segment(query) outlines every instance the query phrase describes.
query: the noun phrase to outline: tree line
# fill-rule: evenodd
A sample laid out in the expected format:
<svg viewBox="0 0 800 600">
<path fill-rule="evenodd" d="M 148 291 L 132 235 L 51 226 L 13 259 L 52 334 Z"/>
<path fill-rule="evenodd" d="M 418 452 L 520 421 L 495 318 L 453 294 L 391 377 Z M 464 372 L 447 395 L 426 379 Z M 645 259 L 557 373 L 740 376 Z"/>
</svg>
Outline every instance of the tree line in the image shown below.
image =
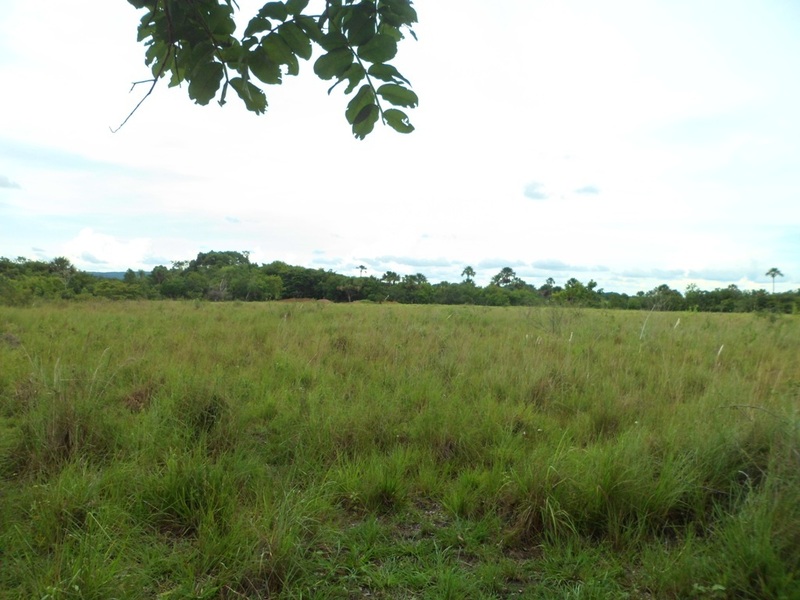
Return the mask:
<svg viewBox="0 0 800 600">
<path fill-rule="evenodd" d="M 80 271 L 63 256 L 49 261 L 0 258 L 0 304 L 24 306 L 38 300 L 105 298 L 110 300 L 141 299 L 187 299 L 217 301 L 262 301 L 296 299 L 311 299 L 347 302 L 363 301 L 420 304 L 466 304 L 496 306 L 535 306 L 555 303 L 570 306 L 673 311 L 740 312 L 764 311 L 800 314 L 800 290 L 772 293 L 762 290 L 742 290 L 733 285 L 708 291 L 691 284 L 683 293 L 664 284 L 632 295 L 602 290 L 593 279 L 585 283 L 573 277 L 560 286 L 551 277 L 538 287 L 521 279 L 510 266 L 502 268 L 485 287 L 474 282 L 476 274 L 470 265 L 464 268 L 461 281 L 431 283 L 423 273 L 401 275 L 389 270 L 381 276 L 365 275 L 366 267 L 359 266 L 359 276 L 346 276 L 333 271 L 291 265 L 278 261 L 260 265 L 251 262 L 247 252 L 229 251 L 200 252 L 193 260 L 173 262 L 170 267 L 158 265 L 149 272 L 128 270 L 118 279 Z"/>
</svg>

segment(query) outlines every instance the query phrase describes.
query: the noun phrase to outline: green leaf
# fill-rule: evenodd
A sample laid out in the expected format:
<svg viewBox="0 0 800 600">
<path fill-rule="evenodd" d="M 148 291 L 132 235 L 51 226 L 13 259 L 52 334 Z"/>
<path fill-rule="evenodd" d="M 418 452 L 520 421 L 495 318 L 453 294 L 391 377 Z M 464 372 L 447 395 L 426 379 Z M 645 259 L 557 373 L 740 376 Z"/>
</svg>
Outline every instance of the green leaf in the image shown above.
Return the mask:
<svg viewBox="0 0 800 600">
<path fill-rule="evenodd" d="M 348 44 L 347 40 L 343 34 L 336 32 L 332 33 L 329 33 L 316 40 L 324 50 L 330 52 L 337 49 L 343 48 L 347 48 Z"/>
<path fill-rule="evenodd" d="M 292 62 L 297 62 L 296 58 L 290 47 L 278 33 L 274 32 L 262 38 L 261 43 L 262 48 L 265 50 L 272 60 L 280 64 L 289 64 Z"/>
<path fill-rule="evenodd" d="M 221 62 L 229 65 L 239 63 L 245 55 L 246 51 L 238 40 L 234 39 L 229 45 L 221 47 L 218 51 L 218 57 Z"/>
<path fill-rule="evenodd" d="M 137 41 L 141 42 L 154 33 L 154 28 L 152 24 L 153 18 L 153 12 L 148 12 L 140 19 L 140 23 L 138 29 Z"/>
<path fill-rule="evenodd" d="M 408 0 L 382 0 L 383 6 L 379 9 L 382 19 L 397 27 L 404 25 L 409 26 L 417 21 L 417 13 Z"/>
<path fill-rule="evenodd" d="M 257 47 L 255 50 L 248 54 L 248 59 L 247 64 L 250 69 L 257 78 L 264 83 L 269 84 L 280 84 L 282 81 L 282 76 L 279 64 L 270 58 L 268 54 L 261 47 Z"/>
<path fill-rule="evenodd" d="M 366 71 L 360 63 L 354 62 L 351 65 L 344 74 L 343 78 L 348 80 L 348 85 L 344 93 L 349 95 L 355 88 L 366 76 Z"/>
<path fill-rule="evenodd" d="M 291 49 L 281 36 L 277 32 L 267 36 L 262 39 L 262 46 L 272 60 L 279 64 L 286 64 L 289 75 L 297 75 L 299 71 L 299 64 L 297 58 L 294 54 Z"/>
<path fill-rule="evenodd" d="M 229 82 L 226 81 L 223 85 L 219 101 L 218 102 L 220 106 L 224 106 L 226 103 L 227 90 L 229 86 Z"/>
<path fill-rule="evenodd" d="M 299 15 L 293 20 L 310 39 L 319 42 L 324 36 L 316 21 L 311 17 L 303 15 Z M 329 50 L 331 49 L 325 48 Z"/>
<path fill-rule="evenodd" d="M 210 60 L 212 60 L 215 50 L 214 46 L 210 41 L 205 41 L 195 45 L 191 51 L 191 59 L 194 63 L 198 63 Z"/>
<path fill-rule="evenodd" d="M 410 124 L 408 117 L 405 113 L 397 109 L 388 109 L 383 112 L 383 117 L 385 122 L 396 131 L 400 133 L 410 133 L 414 131 L 414 126 Z"/>
<path fill-rule="evenodd" d="M 206 19 L 206 23 L 210 31 L 216 36 L 229 36 L 235 31 L 236 27 L 233 17 L 233 12 L 232 8 L 226 5 L 216 5 L 209 13 Z"/>
<path fill-rule="evenodd" d="M 348 104 L 345 114 L 347 120 L 350 124 L 354 124 L 362 110 L 367 106 L 375 103 L 375 97 L 373 92 L 371 86 L 364 84 Z"/>
<path fill-rule="evenodd" d="M 176 54 L 174 58 L 170 59 L 171 63 L 170 68 L 172 75 L 169 83 L 169 87 L 173 87 L 181 84 L 184 79 L 186 78 L 189 71 L 188 67 L 191 63 L 191 50 L 185 47 L 180 47 L 175 50 Z"/>
<path fill-rule="evenodd" d="M 394 58 L 397 52 L 397 41 L 390 36 L 386 34 L 381 33 L 376 35 L 367 43 L 359 47 L 357 52 L 359 57 L 373 63 L 383 63 Z"/>
<path fill-rule="evenodd" d="M 404 39 L 403 35 L 399 28 L 393 26 L 389 26 L 384 22 L 382 22 L 379 29 L 380 33 L 388 35 L 398 43 Z"/>
<path fill-rule="evenodd" d="M 243 37 L 244 38 L 250 37 L 257 33 L 260 33 L 264 31 L 270 31 L 272 27 L 271 23 L 268 19 L 257 16 L 250 20 L 244 32 Z"/>
<path fill-rule="evenodd" d="M 148 65 L 161 62 L 161 59 L 166 56 L 168 50 L 167 45 L 160 41 L 155 43 L 154 43 L 148 47 L 145 53 L 145 64 Z M 157 74 L 157 69 L 154 69 L 153 74 Z"/>
<path fill-rule="evenodd" d="M 379 117 L 379 108 L 374 104 L 370 104 L 362 108 L 352 124 L 352 131 L 357 139 L 362 140 L 370 133 L 372 132 Z"/>
<path fill-rule="evenodd" d="M 308 60 L 312 54 L 312 46 L 309 37 L 298 25 L 293 22 L 288 22 L 280 28 L 279 33 L 292 52 L 303 59 Z"/>
<path fill-rule="evenodd" d="M 350 16 L 346 23 L 347 34 L 347 38 L 350 44 L 354 46 L 360 46 L 370 41 L 376 33 L 377 22 L 376 15 L 376 11 L 374 2 L 364 1 L 352 8 Z"/>
<path fill-rule="evenodd" d="M 409 81 L 401 75 L 395 67 L 389 64 L 380 63 L 371 65 L 368 70 L 369 75 L 383 81 L 398 83 L 403 82 L 410 85 Z"/>
<path fill-rule="evenodd" d="M 344 92 L 346 94 L 351 94 L 358 84 L 362 82 L 366 75 L 366 72 L 361 64 L 354 61 L 337 82 L 327 90 L 329 95 L 333 90 L 336 87 L 344 81 L 347 80 L 348 84 Z"/>
<path fill-rule="evenodd" d="M 266 111 L 267 103 L 266 97 L 262 90 L 261 90 L 253 84 L 240 77 L 230 79 L 230 84 L 244 102 L 247 109 L 260 115 Z"/>
<path fill-rule="evenodd" d="M 308 4 L 309 0 L 287 0 L 286 4 L 286 8 L 287 12 L 291 15 L 299 15 L 305 9 Z"/>
<path fill-rule="evenodd" d="M 216 95 L 223 77 L 223 65 L 218 62 L 206 62 L 200 64 L 193 70 L 188 88 L 188 92 L 191 99 L 201 105 L 206 105 Z"/>
<path fill-rule="evenodd" d="M 352 52 L 346 48 L 339 48 L 321 56 L 317 59 L 314 65 L 314 71 L 321 79 L 328 80 L 334 77 L 340 78 L 346 72 L 353 60 Z"/>
<path fill-rule="evenodd" d="M 287 7 L 281 2 L 268 2 L 258 11 L 258 16 L 284 21 L 287 19 L 288 15 Z"/>
<path fill-rule="evenodd" d="M 412 108 L 418 106 L 418 96 L 412 91 L 397 84 L 387 83 L 378 88 L 377 93 L 387 101 L 396 106 L 403 106 Z"/>
</svg>

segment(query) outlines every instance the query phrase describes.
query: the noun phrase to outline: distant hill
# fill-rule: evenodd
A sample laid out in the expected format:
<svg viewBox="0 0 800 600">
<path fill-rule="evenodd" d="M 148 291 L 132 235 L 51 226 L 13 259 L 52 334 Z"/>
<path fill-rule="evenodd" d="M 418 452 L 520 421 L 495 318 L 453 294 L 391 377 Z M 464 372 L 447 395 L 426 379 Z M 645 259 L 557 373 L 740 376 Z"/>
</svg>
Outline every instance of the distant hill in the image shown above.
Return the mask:
<svg viewBox="0 0 800 600">
<path fill-rule="evenodd" d="M 88 274 L 94 276 L 104 278 L 113 279 L 117 279 L 121 280 L 124 279 L 125 272 L 88 272 Z"/>
</svg>

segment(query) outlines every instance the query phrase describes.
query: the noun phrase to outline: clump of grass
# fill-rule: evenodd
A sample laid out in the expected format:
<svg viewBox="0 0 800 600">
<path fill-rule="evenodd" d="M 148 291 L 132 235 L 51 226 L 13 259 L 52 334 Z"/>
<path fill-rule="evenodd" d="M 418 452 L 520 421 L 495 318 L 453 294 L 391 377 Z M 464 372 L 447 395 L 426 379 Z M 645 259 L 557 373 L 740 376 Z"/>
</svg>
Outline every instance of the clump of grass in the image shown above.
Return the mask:
<svg viewBox="0 0 800 600">
<path fill-rule="evenodd" d="M 12 436 L 17 440 L 7 449 L 3 462 L 3 472 L 8 476 L 35 476 L 39 474 L 54 474 L 71 461 L 83 461 L 93 463 L 107 463 L 127 447 L 126 423 L 115 414 L 112 408 L 104 408 L 101 401 L 91 395 L 84 385 L 77 383 L 64 383 L 56 379 L 52 386 L 40 390 L 26 411 L 16 421 L 16 429 Z"/>
<path fill-rule="evenodd" d="M 27 494 L 13 493 L 13 507 L 25 518 L 16 521 L 14 528 L 4 532 L 0 543 L 9 553 L 2 552 L 3 566 L 0 575 L 0 589 L 14 589 L 14 597 L 68 598 L 79 597 L 116 597 L 135 594 L 147 583 L 140 572 L 130 571 L 130 553 L 134 546 L 129 515 L 119 503 L 114 502 L 108 480 L 99 469 L 73 462 L 68 464 L 46 483 L 37 485 Z"/>
<path fill-rule="evenodd" d="M 208 461 L 203 453 L 197 451 L 169 456 L 161 467 L 151 473 L 143 482 L 139 494 L 137 511 L 157 532 L 178 537 L 195 537 L 203 527 L 223 526 L 231 520 L 236 504 L 236 485 L 222 463 Z"/>
<path fill-rule="evenodd" d="M 498 496 L 497 503 L 508 526 L 505 538 L 506 545 L 524 547 L 534 545 L 543 539 L 550 539 L 563 536 L 568 538 L 577 534 L 572 517 L 561 505 L 561 489 L 567 481 L 561 471 L 568 452 L 568 440 L 565 435 L 553 453 L 544 448 L 535 453 L 528 454 L 510 473 L 507 480 Z"/>
<path fill-rule="evenodd" d="M 353 461 L 345 459 L 339 466 L 332 468 L 327 477 L 335 490 L 338 502 L 347 509 L 359 512 L 372 512 L 382 514 L 397 511 L 406 503 L 409 491 L 408 481 L 415 471 L 415 455 L 402 448 L 397 448 L 387 456 L 376 454 L 369 455 L 360 460 Z"/>
<path fill-rule="evenodd" d="M 16 477 L 54 474 L 71 461 L 85 461 L 91 463 L 106 463 L 125 447 L 125 426 L 110 416 L 97 412 L 95 407 L 88 403 L 67 398 L 57 398 L 49 405 L 41 405 L 27 414 L 18 426 L 15 444 L 7 450 L 2 470 L 8 476 Z"/>
<path fill-rule="evenodd" d="M 108 462 L 128 448 L 128 425 L 109 401 L 109 387 L 116 374 L 109 369 L 107 347 L 101 354 L 96 364 L 68 368 L 63 365 L 60 358 L 56 358 L 52 367 L 46 367 L 43 359 L 28 357 L 29 371 L 22 388 L 25 392 L 24 404 L 18 405 L 14 411 L 16 428 L 11 436 L 15 441 L 0 459 L 0 469 L 8 476 L 31 476 L 53 474 L 70 462 L 76 461 L 94 463 Z M 14 400 L 19 399 L 19 393 L 14 393 Z"/>
<path fill-rule="evenodd" d="M 267 594 L 290 590 L 304 576 L 309 574 L 318 566 L 313 559 L 321 554 L 320 543 L 324 521 L 331 510 L 327 501 L 327 494 L 323 485 L 302 490 L 292 487 L 263 495 L 254 519 L 255 530 L 258 537 L 256 552 L 251 558 L 240 583 L 240 588 Z"/>
<path fill-rule="evenodd" d="M 496 496 L 503 487 L 505 476 L 504 471 L 498 467 L 488 471 L 483 468 L 474 468 L 462 472 L 449 484 L 443 494 L 442 504 L 444 508 L 456 517 L 465 519 L 478 518 L 493 510 L 496 505 Z"/>
<path fill-rule="evenodd" d="M 769 414 L 771 425 L 767 431 L 772 444 L 766 454 L 766 462 L 760 466 L 761 478 L 747 478 L 728 510 L 719 516 L 720 529 L 715 541 L 720 558 L 726 565 L 731 576 L 725 583 L 727 589 L 741 595 L 752 593 L 760 597 L 781 597 L 785 590 L 799 588 L 800 580 L 800 427 L 795 412 L 792 416 Z"/>
</svg>

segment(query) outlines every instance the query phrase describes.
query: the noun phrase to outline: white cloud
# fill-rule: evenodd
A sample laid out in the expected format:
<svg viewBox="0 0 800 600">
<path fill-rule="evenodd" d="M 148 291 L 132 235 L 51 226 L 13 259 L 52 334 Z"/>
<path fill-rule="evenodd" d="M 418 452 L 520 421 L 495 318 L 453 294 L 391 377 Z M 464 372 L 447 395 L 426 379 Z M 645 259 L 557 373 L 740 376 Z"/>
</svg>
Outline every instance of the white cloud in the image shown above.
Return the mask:
<svg viewBox="0 0 800 600">
<path fill-rule="evenodd" d="M 146 263 L 153 243 L 148 238 L 119 239 L 113 236 L 94 231 L 92 228 L 83 228 L 77 236 L 64 244 L 61 252 L 66 256 L 79 268 L 91 271 L 110 271 L 125 270 L 132 267 L 137 268 Z"/>
<path fill-rule="evenodd" d="M 6 176 L 0 175 L 0 188 L 13 189 L 19 189 L 20 185 Z"/>
<path fill-rule="evenodd" d="M 525 186 L 524 193 L 525 197 L 534 200 L 545 200 L 550 196 L 546 189 L 544 185 L 540 182 L 532 181 Z"/>
</svg>

